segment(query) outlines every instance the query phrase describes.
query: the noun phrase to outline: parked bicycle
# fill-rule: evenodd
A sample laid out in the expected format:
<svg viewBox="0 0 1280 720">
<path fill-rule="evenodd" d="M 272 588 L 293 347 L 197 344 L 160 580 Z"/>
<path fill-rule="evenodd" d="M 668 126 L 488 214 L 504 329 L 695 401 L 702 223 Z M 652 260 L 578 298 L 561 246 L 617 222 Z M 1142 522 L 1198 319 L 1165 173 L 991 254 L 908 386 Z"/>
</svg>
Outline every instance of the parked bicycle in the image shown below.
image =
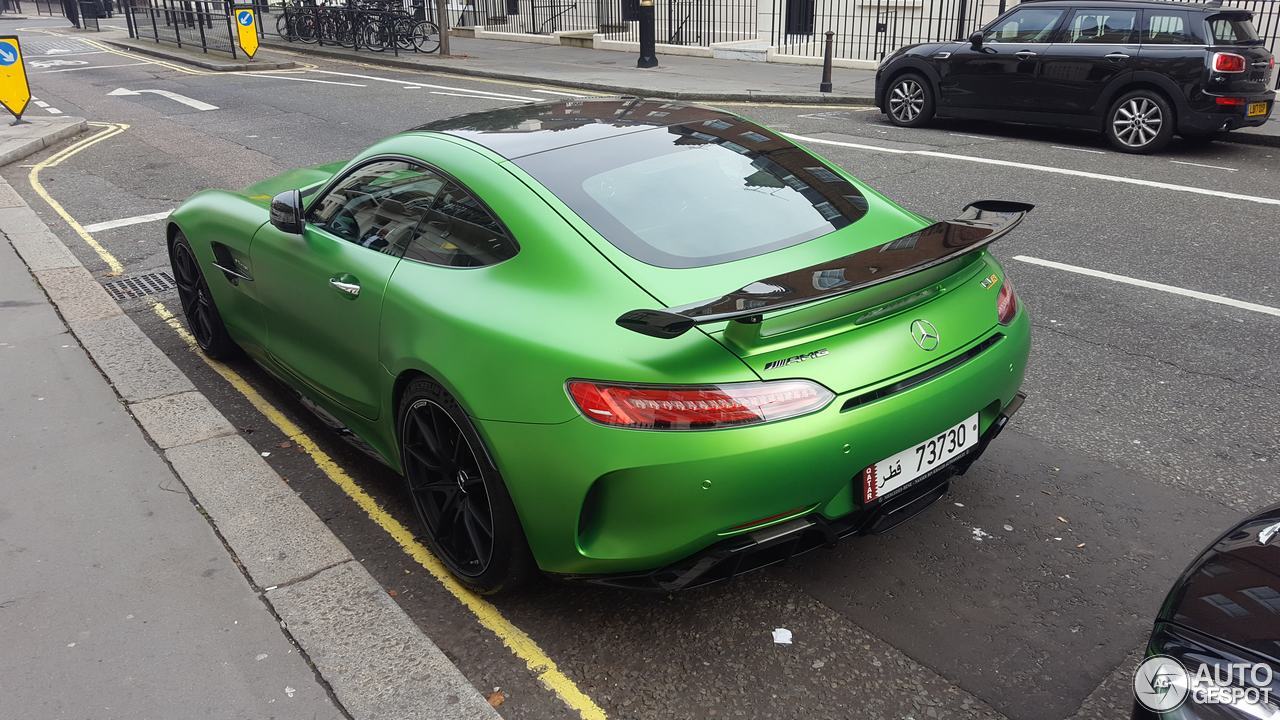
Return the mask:
<svg viewBox="0 0 1280 720">
<path fill-rule="evenodd" d="M 354 49 L 366 49 L 379 52 L 391 49 L 429 53 L 437 51 L 440 46 L 439 28 L 431 21 L 418 19 L 393 0 L 366 0 L 338 6 L 323 3 L 309 4 L 294 0 L 282 4 L 276 27 L 278 36 L 292 42 L 333 44 Z"/>
</svg>

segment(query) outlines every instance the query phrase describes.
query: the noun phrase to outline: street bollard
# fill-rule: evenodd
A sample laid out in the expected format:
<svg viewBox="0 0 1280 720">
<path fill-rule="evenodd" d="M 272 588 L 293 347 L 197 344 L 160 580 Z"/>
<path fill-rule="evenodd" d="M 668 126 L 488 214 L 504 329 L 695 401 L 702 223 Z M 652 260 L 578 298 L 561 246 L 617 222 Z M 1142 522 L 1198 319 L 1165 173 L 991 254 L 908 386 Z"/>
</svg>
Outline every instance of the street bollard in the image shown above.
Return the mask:
<svg viewBox="0 0 1280 720">
<path fill-rule="evenodd" d="M 639 0 L 639 38 L 640 50 L 636 68 L 651 68 L 659 66 L 656 56 L 656 37 L 654 0 Z"/>
<path fill-rule="evenodd" d="M 823 72 L 819 90 L 824 93 L 828 93 L 832 92 L 832 66 L 833 42 L 834 32 L 829 30 L 825 32 L 825 42 L 823 62 Z"/>
</svg>

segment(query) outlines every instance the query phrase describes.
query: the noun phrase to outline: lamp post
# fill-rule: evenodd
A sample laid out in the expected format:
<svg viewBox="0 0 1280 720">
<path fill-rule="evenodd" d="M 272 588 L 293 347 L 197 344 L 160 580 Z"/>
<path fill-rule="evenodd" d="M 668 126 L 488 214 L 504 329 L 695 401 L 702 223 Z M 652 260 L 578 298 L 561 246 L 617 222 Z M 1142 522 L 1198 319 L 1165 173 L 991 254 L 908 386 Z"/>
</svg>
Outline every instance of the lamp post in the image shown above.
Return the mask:
<svg viewBox="0 0 1280 720">
<path fill-rule="evenodd" d="M 639 30 L 640 52 L 636 67 L 641 68 L 651 68 L 659 66 L 656 56 L 656 40 L 654 0 L 639 0 Z"/>
</svg>

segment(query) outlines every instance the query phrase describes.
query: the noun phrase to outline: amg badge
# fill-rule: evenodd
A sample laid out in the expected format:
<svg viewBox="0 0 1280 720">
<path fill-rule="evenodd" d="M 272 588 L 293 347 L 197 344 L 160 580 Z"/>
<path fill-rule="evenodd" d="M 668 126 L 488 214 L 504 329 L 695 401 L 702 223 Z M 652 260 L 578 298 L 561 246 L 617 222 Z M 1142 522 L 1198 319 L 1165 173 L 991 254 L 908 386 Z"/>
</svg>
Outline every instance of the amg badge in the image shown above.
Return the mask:
<svg viewBox="0 0 1280 720">
<path fill-rule="evenodd" d="M 822 357 L 829 354 L 828 349 L 821 349 L 815 351 L 778 360 L 772 361 L 766 364 L 764 370 L 771 370 L 802 362 L 808 360 Z"/>
</svg>

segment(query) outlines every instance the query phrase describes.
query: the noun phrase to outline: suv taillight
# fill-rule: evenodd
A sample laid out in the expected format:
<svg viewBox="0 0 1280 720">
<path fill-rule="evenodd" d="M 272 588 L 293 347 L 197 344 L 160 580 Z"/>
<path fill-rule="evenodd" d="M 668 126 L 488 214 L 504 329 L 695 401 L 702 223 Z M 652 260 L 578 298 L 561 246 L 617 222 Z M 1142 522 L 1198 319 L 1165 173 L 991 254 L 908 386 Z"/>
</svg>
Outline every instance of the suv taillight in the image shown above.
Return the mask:
<svg viewBox="0 0 1280 720">
<path fill-rule="evenodd" d="M 1017 314 L 1018 306 L 1018 300 L 1008 279 L 1006 278 L 1001 287 L 997 296 L 997 314 L 998 322 L 1003 325 L 1009 325 Z"/>
<path fill-rule="evenodd" d="M 701 430 L 752 425 L 804 415 L 825 407 L 834 397 L 833 393 L 819 384 L 805 380 L 791 379 L 762 382 L 749 382 L 691 386 L 659 386 L 574 380 L 567 383 L 568 394 L 587 419 L 600 424 L 616 427 L 653 430 Z"/>
<path fill-rule="evenodd" d="M 1213 54 L 1212 65 L 1214 71 L 1224 73 L 1241 73 L 1245 72 L 1247 64 L 1246 58 L 1238 54 L 1225 52 L 1217 52 Z"/>
</svg>

